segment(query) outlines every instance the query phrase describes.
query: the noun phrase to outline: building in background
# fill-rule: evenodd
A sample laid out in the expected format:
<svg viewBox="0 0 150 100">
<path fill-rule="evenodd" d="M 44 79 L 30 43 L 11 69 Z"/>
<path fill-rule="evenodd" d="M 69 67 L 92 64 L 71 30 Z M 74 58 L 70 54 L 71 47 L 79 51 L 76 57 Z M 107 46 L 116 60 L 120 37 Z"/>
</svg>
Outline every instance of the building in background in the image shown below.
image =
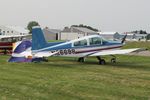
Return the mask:
<svg viewBox="0 0 150 100">
<path fill-rule="evenodd" d="M 126 31 L 127 37 L 130 37 L 131 42 L 132 40 L 137 41 L 143 41 L 147 40 L 147 36 L 150 35 L 145 31 L 139 30 L 141 31 L 137 31 L 127 32 Z M 127 38 L 127 39 L 128 39 L 129 38 Z"/>
<path fill-rule="evenodd" d="M 29 35 L 29 30 L 26 29 L 22 27 L 18 26 L 0 26 L 0 35 Z"/>
<path fill-rule="evenodd" d="M 44 36 L 47 41 L 52 40 L 58 40 L 59 38 L 59 33 L 62 31 L 58 29 L 50 29 L 47 27 L 46 26 L 43 30 Z"/>
<path fill-rule="evenodd" d="M 0 42 L 14 42 L 19 41 L 23 39 L 31 39 L 31 34 L 29 34 L 29 30 L 26 29 L 22 27 L 18 26 L 0 26 Z"/>
<path fill-rule="evenodd" d="M 127 34 L 126 40 L 129 41 L 142 41 L 149 40 L 150 38 L 149 39 L 150 35 L 149 34 L 145 32 L 143 33 L 142 33 L 139 31 L 134 31 L 132 32 L 126 32 L 122 33 L 114 32 L 98 32 L 100 35 L 101 36 L 109 40 L 122 40 L 123 37 Z"/>
<path fill-rule="evenodd" d="M 59 40 L 71 40 L 79 38 L 90 35 L 98 35 L 98 33 L 94 31 L 87 28 L 81 27 L 72 27 L 68 28 L 70 27 L 66 27 L 63 29 L 64 30 L 60 32 L 59 36 Z"/>
</svg>

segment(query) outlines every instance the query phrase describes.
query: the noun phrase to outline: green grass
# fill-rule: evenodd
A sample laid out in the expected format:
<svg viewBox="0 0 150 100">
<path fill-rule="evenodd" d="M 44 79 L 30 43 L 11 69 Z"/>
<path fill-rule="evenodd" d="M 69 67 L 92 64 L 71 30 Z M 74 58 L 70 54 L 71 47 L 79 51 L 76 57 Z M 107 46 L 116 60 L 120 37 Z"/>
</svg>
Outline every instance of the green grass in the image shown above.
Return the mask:
<svg viewBox="0 0 150 100">
<path fill-rule="evenodd" d="M 150 42 L 127 42 L 124 46 L 123 48 L 140 48 L 138 47 L 142 48 L 146 48 L 146 49 L 150 50 Z"/>
<path fill-rule="evenodd" d="M 75 61 L 78 59 L 72 58 L 55 57 L 49 58 L 49 63 L 7 63 L 6 60 L 10 57 L 6 56 L 0 56 L 0 100 L 102 100 L 143 100 L 150 100 L 150 61 L 149 57 L 127 56 L 118 56 L 118 63 L 114 64 L 108 63 L 104 66 L 98 65 L 96 60 L 93 58 L 87 59 L 86 63 L 79 63 Z M 123 48 L 132 48 L 138 47 L 146 48 L 150 49 L 150 42 L 128 42 Z M 108 57 L 106 57 L 106 58 L 108 62 Z"/>
<path fill-rule="evenodd" d="M 48 40 L 48 42 L 66 42 L 63 40 Z"/>
<path fill-rule="evenodd" d="M 6 60 L 10 57 L 6 56 L 0 56 L 0 100 L 150 100 L 150 57 L 126 56 L 118 56 L 118 63 L 112 64 L 108 62 L 107 65 L 98 65 L 95 58 L 90 58 L 84 63 L 79 63 L 75 61 L 77 59 L 73 58 L 53 57 L 49 58 L 49 63 L 7 63 Z"/>
</svg>

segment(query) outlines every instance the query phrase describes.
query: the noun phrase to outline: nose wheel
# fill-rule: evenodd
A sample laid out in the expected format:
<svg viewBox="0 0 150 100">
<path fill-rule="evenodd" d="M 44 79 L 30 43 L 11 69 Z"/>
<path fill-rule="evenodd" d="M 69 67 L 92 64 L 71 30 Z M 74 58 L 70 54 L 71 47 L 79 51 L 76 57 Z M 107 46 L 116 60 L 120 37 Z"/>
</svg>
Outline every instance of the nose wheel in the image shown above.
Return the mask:
<svg viewBox="0 0 150 100">
<path fill-rule="evenodd" d="M 111 63 L 116 63 L 116 56 L 112 55 L 110 55 L 114 58 L 111 59 Z"/>
<path fill-rule="evenodd" d="M 111 63 L 116 63 L 116 58 L 112 58 L 111 61 Z"/>
<path fill-rule="evenodd" d="M 107 62 L 103 59 L 102 58 L 99 62 L 100 65 L 105 65 L 106 63 Z"/>
</svg>

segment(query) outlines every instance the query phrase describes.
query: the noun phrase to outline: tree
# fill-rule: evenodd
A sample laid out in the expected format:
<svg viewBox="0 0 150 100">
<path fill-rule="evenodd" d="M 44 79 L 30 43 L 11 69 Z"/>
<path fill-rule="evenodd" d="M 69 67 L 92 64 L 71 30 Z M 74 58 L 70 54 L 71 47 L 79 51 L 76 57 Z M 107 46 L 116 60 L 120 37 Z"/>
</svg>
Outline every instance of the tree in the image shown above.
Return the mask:
<svg viewBox="0 0 150 100">
<path fill-rule="evenodd" d="M 147 34 L 146 39 L 146 41 L 150 40 L 150 34 Z"/>
<path fill-rule="evenodd" d="M 30 32 L 31 34 L 32 32 L 32 27 L 35 26 L 39 26 L 38 22 L 34 21 L 30 21 L 27 26 L 27 27 Z"/>
<path fill-rule="evenodd" d="M 79 25 L 73 25 L 70 27 L 80 27 L 87 28 L 96 32 L 98 32 L 98 29 L 94 28 L 93 27 L 81 24 Z"/>
</svg>

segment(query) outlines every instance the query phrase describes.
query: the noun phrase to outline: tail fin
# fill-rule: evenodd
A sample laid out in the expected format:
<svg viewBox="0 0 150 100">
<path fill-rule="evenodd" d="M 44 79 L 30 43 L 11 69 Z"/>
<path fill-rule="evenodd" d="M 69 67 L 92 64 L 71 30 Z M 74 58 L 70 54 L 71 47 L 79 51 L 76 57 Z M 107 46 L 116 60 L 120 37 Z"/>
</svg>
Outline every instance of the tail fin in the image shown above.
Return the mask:
<svg viewBox="0 0 150 100">
<path fill-rule="evenodd" d="M 44 36 L 42 31 L 40 27 L 39 26 L 35 26 L 34 28 L 33 26 L 32 33 L 32 50 L 37 50 L 42 48 L 46 46 L 47 43 Z"/>
</svg>

